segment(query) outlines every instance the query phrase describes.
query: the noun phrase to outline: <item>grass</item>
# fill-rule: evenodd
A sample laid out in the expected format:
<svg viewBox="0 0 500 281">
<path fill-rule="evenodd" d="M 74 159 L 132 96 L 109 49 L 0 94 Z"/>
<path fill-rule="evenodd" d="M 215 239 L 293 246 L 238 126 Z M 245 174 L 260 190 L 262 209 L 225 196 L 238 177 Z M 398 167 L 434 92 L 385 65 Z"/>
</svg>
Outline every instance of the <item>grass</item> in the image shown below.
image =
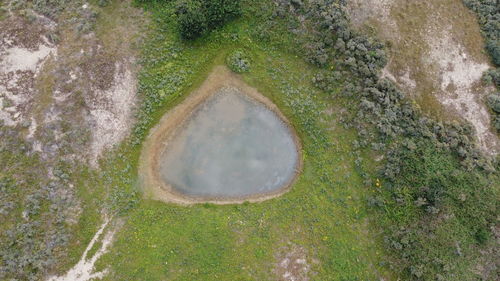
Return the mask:
<svg viewBox="0 0 500 281">
<path fill-rule="evenodd" d="M 106 190 L 103 184 L 94 184 L 97 182 L 88 180 L 98 178 L 97 172 L 84 167 L 76 167 L 76 172 L 74 178 L 77 189 L 77 195 L 81 201 L 82 211 L 76 224 L 71 226 L 70 230 L 73 234 L 67 257 L 60 266 L 62 273 L 68 270 L 78 262 L 84 250 L 87 246 L 97 230 L 102 220 L 102 216 L 100 210 L 104 207 L 101 199 L 106 198 Z"/>
<path fill-rule="evenodd" d="M 235 22 L 193 43 L 182 43 L 170 27 L 172 23 L 160 19 L 149 45 L 145 48 L 143 73 L 140 82 L 144 100 L 136 133 L 139 141 L 162 115 L 177 104 L 202 82 L 213 65 L 224 64 L 226 54 L 237 48 L 244 49 L 251 58 L 251 71 L 243 75 L 244 80 L 276 103 L 295 127 L 303 143 L 304 170 L 290 192 L 278 198 L 261 203 L 223 206 L 202 204 L 186 207 L 146 200 L 135 201 L 137 159 L 140 147 L 129 144 L 124 145 L 115 153 L 121 157 L 111 157 L 104 165 L 108 171 L 104 173 L 110 182 L 117 186 L 117 191 L 138 204 L 126 211 L 126 223 L 118 234 L 110 252 L 99 261 L 99 269 L 109 265 L 112 273 L 104 280 L 275 280 L 274 268 L 293 247 L 303 248 L 315 280 L 374 280 L 389 273 L 381 265 L 382 250 L 369 230 L 367 213 L 364 207 L 364 194 L 368 191 L 354 167 L 355 154 L 351 144 L 356 134 L 337 124 L 342 101 L 332 102 L 332 96 L 316 90 L 310 83 L 315 69 L 292 54 L 280 51 L 253 40 L 248 29 L 252 23 L 241 21 Z M 126 165 L 133 167 L 127 172 L 123 172 Z"/>
</svg>

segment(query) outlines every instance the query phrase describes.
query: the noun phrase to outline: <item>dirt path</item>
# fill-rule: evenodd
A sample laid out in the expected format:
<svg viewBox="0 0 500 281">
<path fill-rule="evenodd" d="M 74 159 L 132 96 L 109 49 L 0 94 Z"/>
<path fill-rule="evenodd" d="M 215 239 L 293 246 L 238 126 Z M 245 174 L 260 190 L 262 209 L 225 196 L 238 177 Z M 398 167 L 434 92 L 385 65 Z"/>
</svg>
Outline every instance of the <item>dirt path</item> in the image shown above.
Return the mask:
<svg viewBox="0 0 500 281">
<path fill-rule="evenodd" d="M 114 224 L 110 229 L 106 229 L 111 220 L 110 218 L 105 218 L 103 223 L 93 237 L 84 252 L 79 262 L 64 275 L 51 277 L 46 281 L 88 281 L 98 279 L 102 279 L 108 272 L 107 268 L 99 272 L 95 272 L 95 264 L 99 258 L 107 252 L 111 244 L 118 227 Z M 89 252 L 100 239 L 101 245 L 94 255 L 91 257 L 87 257 Z"/>
<path fill-rule="evenodd" d="M 157 126 L 152 129 L 143 146 L 140 159 L 139 172 L 142 187 L 147 198 L 168 202 L 183 204 L 189 204 L 207 202 L 218 204 L 242 203 L 246 201 L 253 202 L 257 202 L 267 200 L 281 195 L 289 190 L 292 184 L 302 168 L 301 144 L 294 130 L 286 118 L 279 110 L 275 104 L 256 90 L 248 85 L 237 75 L 233 73 L 225 66 L 216 66 L 199 88 L 194 91 L 180 104 L 164 115 Z M 243 93 L 261 103 L 279 116 L 289 128 L 293 136 L 299 154 L 295 175 L 291 182 L 283 188 L 274 192 L 260 195 L 255 195 L 248 197 L 232 199 L 208 200 L 201 198 L 193 198 L 184 196 L 174 191 L 172 187 L 166 184 L 160 179 L 159 172 L 159 160 L 161 153 L 165 148 L 173 132 L 184 123 L 195 109 L 208 98 L 224 87 L 234 87 L 239 89 Z"/>
</svg>

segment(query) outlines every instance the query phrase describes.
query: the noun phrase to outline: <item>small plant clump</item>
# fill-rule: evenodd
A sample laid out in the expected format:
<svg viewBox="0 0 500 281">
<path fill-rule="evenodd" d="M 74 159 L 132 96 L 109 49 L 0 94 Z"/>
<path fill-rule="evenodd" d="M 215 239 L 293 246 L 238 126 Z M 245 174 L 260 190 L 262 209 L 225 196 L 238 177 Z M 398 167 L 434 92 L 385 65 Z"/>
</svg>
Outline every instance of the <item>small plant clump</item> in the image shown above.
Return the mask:
<svg viewBox="0 0 500 281">
<path fill-rule="evenodd" d="M 237 73 L 241 73 L 248 72 L 250 69 L 250 61 L 249 57 L 245 54 L 245 52 L 241 50 L 236 50 L 229 55 L 226 60 L 226 63 L 231 70 Z"/>
</svg>

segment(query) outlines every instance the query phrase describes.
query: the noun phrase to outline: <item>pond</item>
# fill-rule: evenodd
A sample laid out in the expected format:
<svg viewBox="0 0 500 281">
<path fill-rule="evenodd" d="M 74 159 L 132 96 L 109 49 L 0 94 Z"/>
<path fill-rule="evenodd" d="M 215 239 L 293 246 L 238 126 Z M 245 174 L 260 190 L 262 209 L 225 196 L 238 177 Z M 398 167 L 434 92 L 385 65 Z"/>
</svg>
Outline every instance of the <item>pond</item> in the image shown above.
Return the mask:
<svg viewBox="0 0 500 281">
<path fill-rule="evenodd" d="M 214 199 L 237 199 L 278 192 L 288 186 L 296 175 L 299 158 L 298 149 L 293 132 L 279 115 L 260 102 L 232 87 L 223 87 L 201 103 L 175 131 L 161 152 L 158 163 L 159 178 L 176 192 L 190 197 Z"/>
</svg>

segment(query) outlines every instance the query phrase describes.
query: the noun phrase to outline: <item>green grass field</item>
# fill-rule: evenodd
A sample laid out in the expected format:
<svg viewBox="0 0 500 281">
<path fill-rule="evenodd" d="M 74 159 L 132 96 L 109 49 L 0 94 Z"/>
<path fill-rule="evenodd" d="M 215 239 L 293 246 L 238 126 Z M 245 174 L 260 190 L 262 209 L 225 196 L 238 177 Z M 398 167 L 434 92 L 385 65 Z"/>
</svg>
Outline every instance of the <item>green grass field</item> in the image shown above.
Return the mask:
<svg viewBox="0 0 500 281">
<path fill-rule="evenodd" d="M 315 280 L 374 280 L 386 274 L 381 258 L 382 250 L 369 230 L 370 226 L 363 199 L 367 193 L 375 192 L 376 187 L 365 187 L 353 164 L 357 156 L 351 144 L 355 137 L 354 131 L 344 129 L 339 119 L 343 101 L 334 99 L 330 94 L 320 92 L 310 84 L 315 69 L 290 53 L 255 41 L 249 34 L 250 23 L 244 21 L 234 22 L 202 39 L 188 44 L 181 41 L 165 21 L 155 26 L 150 43 L 145 49 L 145 64 L 139 86 L 146 90 L 145 103 L 139 122 L 144 125 L 144 130 L 136 131 L 135 137 L 140 140 L 151 126 L 166 112 L 178 103 L 200 84 L 214 65 L 223 64 L 227 53 L 236 48 L 242 49 L 251 56 L 251 70 L 243 75 L 243 79 L 277 104 L 296 129 L 303 144 L 304 170 L 290 192 L 278 198 L 261 203 L 223 206 L 200 204 L 187 207 L 140 199 L 124 216 L 125 223 L 118 233 L 112 249 L 99 263 L 103 267 L 110 265 L 111 273 L 105 280 L 276 280 L 275 267 L 289 253 L 300 251 L 311 268 L 310 276 Z M 117 153 L 122 157 L 113 157 L 103 165 L 109 169 L 108 177 L 121 195 L 117 204 L 125 204 L 141 195 L 130 195 L 137 186 L 136 168 L 140 146 L 128 144 L 121 147 Z"/>
</svg>

